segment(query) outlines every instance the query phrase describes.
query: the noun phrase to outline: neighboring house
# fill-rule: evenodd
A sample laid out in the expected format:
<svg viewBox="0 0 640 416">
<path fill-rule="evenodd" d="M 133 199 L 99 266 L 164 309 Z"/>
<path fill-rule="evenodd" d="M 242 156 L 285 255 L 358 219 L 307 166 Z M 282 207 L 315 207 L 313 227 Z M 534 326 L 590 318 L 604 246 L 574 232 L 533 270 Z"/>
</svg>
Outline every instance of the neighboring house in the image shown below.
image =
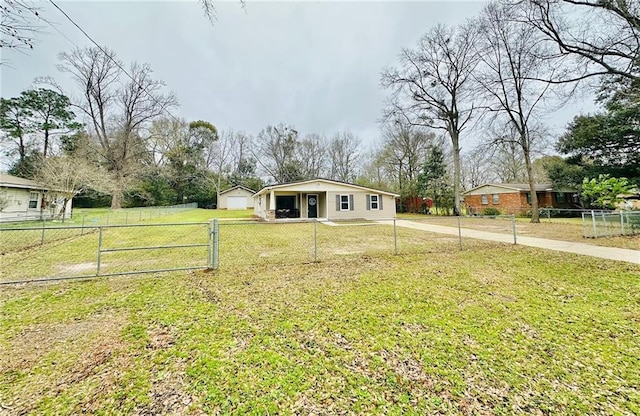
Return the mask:
<svg viewBox="0 0 640 416">
<path fill-rule="evenodd" d="M 617 196 L 623 200 L 615 204 L 616 210 L 640 210 L 640 191 L 635 189 L 627 194 L 619 195 Z"/>
<path fill-rule="evenodd" d="M 266 186 L 254 195 L 255 204 L 254 211 L 255 215 L 268 220 L 282 218 L 323 218 L 331 220 L 362 219 L 374 219 L 393 218 L 396 214 L 396 199 L 400 196 L 393 193 L 348 183 L 319 178 L 315 179 Z"/>
<path fill-rule="evenodd" d="M 463 193 L 464 201 L 469 213 L 477 214 L 482 212 L 485 208 L 494 207 L 504 214 L 516 214 L 524 212 L 531 209 L 531 198 L 529 184 L 499 183 L 487 183 L 472 189 Z M 568 189 L 554 189 L 552 184 L 537 184 L 535 186 L 538 203 L 539 208 L 573 208 L 577 203 L 577 191 Z"/>
<path fill-rule="evenodd" d="M 0 221 L 17 221 L 46 219 L 59 217 L 63 210 L 63 204 L 64 200 L 54 191 L 52 191 L 34 181 L 5 174 L 0 174 Z M 65 218 L 70 218 L 72 207 L 72 199 L 66 202 Z"/>
<path fill-rule="evenodd" d="M 223 191 L 219 195 L 219 199 L 217 205 L 217 209 L 225 209 L 234 210 L 254 208 L 254 203 L 253 196 L 255 191 L 239 185 Z"/>
</svg>

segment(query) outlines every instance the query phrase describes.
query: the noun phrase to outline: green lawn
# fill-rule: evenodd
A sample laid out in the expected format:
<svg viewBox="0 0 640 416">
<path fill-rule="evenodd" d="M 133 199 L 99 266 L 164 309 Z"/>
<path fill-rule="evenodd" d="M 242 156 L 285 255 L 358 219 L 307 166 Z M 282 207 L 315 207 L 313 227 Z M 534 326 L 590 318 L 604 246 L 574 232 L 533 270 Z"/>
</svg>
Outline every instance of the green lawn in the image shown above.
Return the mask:
<svg viewBox="0 0 640 416">
<path fill-rule="evenodd" d="M 185 221 L 192 222 L 208 221 L 214 218 L 227 219 L 248 219 L 253 217 L 253 210 L 220 210 L 198 209 L 173 209 L 160 207 L 148 208 L 129 208 L 117 210 L 113 210 L 106 208 L 94 208 L 90 209 L 78 208 L 73 209 L 72 217 L 64 220 L 48 221 L 44 223 L 45 227 L 76 226 L 96 226 L 146 223 L 151 222 L 155 223 L 172 221 L 181 222 Z M 43 221 L 22 221 L 24 222 L 0 223 L 0 228 L 32 227 L 39 228 L 43 226 Z"/>
<path fill-rule="evenodd" d="M 221 225 L 221 268 L 215 272 L 187 272 L 40 285 L 0 287 L 0 405 L 7 414 L 362 414 L 636 414 L 640 413 L 640 291 L 638 266 L 528 248 L 480 242 L 466 242 L 462 252 L 450 238 L 400 229 L 400 256 L 394 256 L 388 226 L 317 227 L 322 249 L 317 263 L 308 247 L 314 224 L 262 225 Z M 197 222 L 207 219 L 204 213 L 190 216 Z M 25 252 L 35 256 L 41 248 Z"/>
</svg>

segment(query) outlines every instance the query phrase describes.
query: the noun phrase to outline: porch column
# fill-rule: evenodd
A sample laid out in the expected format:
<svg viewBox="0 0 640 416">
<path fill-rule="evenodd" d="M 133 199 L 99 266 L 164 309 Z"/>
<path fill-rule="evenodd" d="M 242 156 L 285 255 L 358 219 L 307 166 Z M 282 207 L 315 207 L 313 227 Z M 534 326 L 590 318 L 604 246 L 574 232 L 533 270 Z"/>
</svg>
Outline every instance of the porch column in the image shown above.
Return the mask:
<svg viewBox="0 0 640 416">
<path fill-rule="evenodd" d="M 270 197 L 269 210 L 271 210 L 275 211 L 276 207 L 275 192 L 273 189 L 270 192 Z"/>
</svg>

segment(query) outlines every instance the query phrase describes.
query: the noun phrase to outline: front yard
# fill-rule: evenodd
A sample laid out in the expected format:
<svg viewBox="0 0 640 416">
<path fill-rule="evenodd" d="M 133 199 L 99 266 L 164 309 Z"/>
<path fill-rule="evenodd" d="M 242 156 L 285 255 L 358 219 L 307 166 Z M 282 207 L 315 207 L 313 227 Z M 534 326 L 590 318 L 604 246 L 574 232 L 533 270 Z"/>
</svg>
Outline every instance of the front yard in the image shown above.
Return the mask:
<svg viewBox="0 0 640 416">
<path fill-rule="evenodd" d="M 325 249 L 332 254 L 312 263 L 308 250 L 293 263 L 286 257 L 306 243 L 309 224 L 291 224 L 292 228 L 268 225 L 259 229 L 268 234 L 278 232 L 296 237 L 262 241 L 253 225 L 220 227 L 229 247 L 221 246 L 221 269 L 215 272 L 191 272 L 0 288 L 0 414 L 66 414 L 71 413 L 124 414 L 430 414 L 636 414 L 640 412 L 640 311 L 639 266 L 523 247 L 471 241 L 459 252 L 455 239 L 401 229 L 402 254 L 395 257 L 383 226 L 357 226 L 357 235 L 346 232 L 352 227 L 322 228 Z M 385 241 L 384 251 L 376 249 L 374 241 Z M 261 243 L 251 252 L 251 238 Z"/>
</svg>

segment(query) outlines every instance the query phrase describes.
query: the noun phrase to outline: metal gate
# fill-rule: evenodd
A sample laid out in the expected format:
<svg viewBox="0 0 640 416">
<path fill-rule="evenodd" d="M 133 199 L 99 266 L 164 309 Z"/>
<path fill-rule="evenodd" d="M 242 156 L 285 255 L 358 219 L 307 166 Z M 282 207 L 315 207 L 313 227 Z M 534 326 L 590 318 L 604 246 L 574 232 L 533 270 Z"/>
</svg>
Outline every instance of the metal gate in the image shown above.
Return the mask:
<svg viewBox="0 0 640 416">
<path fill-rule="evenodd" d="M 3 258 L 3 266 L 0 270 L 0 284 L 9 284 L 125 275 L 134 274 L 217 268 L 217 256 L 214 252 L 214 245 L 217 241 L 217 221 L 197 223 L 176 223 L 96 226 L 0 228 L 0 254 Z"/>
</svg>

